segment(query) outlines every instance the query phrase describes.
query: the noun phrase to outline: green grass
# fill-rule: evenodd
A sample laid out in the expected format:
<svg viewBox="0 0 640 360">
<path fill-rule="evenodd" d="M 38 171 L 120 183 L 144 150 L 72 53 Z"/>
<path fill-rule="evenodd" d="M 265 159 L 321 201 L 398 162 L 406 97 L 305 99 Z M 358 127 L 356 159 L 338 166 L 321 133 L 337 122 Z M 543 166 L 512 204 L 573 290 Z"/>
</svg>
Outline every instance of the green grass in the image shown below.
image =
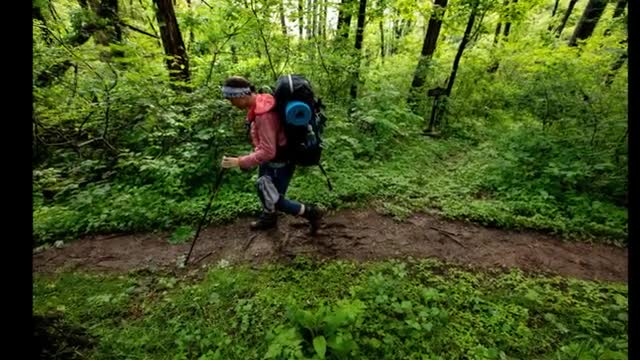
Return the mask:
<svg viewBox="0 0 640 360">
<path fill-rule="evenodd" d="M 430 260 L 400 262 L 394 261 L 359 264 L 343 261 L 319 263 L 299 258 L 289 265 L 273 264 L 255 270 L 246 266 L 219 266 L 210 270 L 202 280 L 178 279 L 158 274 L 133 274 L 124 276 L 65 273 L 52 276 L 36 275 L 33 286 L 33 312 L 38 315 L 61 312 L 66 323 L 83 327 L 97 342 L 93 349 L 77 349 L 92 359 L 261 359 L 268 358 L 291 359 L 305 358 L 354 359 L 625 359 L 627 355 L 627 284 L 605 283 L 527 275 L 520 272 L 473 273 Z"/>
<path fill-rule="evenodd" d="M 436 140 L 414 135 L 389 140 L 386 144 L 366 141 L 344 135 L 330 137 L 325 165 L 335 188 L 330 192 L 318 168 L 300 168 L 289 189 L 290 197 L 336 209 L 370 206 L 373 202 L 380 211 L 400 218 L 413 212 L 436 209 L 445 217 L 471 220 L 482 224 L 511 228 L 523 228 L 543 230 L 575 238 L 598 238 L 603 241 L 627 242 L 627 209 L 606 199 L 598 199 L 595 194 L 606 191 L 580 192 L 562 189 L 552 192 L 552 184 L 561 183 L 565 179 L 522 174 L 526 169 L 515 156 L 503 158 L 508 141 L 496 141 L 500 132 L 495 130 L 481 142 L 454 138 Z M 115 183 L 90 186 L 65 201 L 34 206 L 34 235 L 39 242 L 48 242 L 94 232 L 151 231 L 197 223 L 208 198 L 205 187 L 193 198 L 182 194 L 167 194 L 162 185 L 133 186 Z M 257 175 L 234 170 L 227 175 L 210 214 L 213 222 L 229 221 L 259 211 L 258 202 L 253 185 Z M 540 165 L 546 166 L 549 161 L 539 160 Z M 375 158 L 366 154 L 376 153 Z"/>
</svg>

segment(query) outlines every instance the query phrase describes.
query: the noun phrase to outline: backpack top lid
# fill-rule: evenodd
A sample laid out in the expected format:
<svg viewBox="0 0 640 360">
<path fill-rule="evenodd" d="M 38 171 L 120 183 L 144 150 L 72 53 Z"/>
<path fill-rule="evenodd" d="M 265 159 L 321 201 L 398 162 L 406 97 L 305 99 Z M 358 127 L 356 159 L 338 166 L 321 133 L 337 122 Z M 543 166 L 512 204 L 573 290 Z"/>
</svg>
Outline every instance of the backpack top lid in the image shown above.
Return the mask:
<svg viewBox="0 0 640 360">
<path fill-rule="evenodd" d="M 315 109 L 315 97 L 310 83 L 304 76 L 291 74 L 292 75 L 284 75 L 279 77 L 276 84 L 274 95 L 278 104 L 279 111 L 284 115 L 287 104 L 291 101 L 300 101 L 306 103 L 311 109 Z"/>
</svg>

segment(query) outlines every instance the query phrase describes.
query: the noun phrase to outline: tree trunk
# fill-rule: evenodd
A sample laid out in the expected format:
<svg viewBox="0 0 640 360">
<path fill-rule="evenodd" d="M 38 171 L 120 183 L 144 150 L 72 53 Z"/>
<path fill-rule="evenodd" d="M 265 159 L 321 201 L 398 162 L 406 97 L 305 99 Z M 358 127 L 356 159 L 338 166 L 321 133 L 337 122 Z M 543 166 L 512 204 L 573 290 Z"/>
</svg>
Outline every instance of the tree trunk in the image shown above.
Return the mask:
<svg viewBox="0 0 640 360">
<path fill-rule="evenodd" d="M 238 58 L 237 53 L 236 46 L 232 44 L 230 47 L 232 62 L 232 64 L 237 65 L 238 63 Z"/>
<path fill-rule="evenodd" d="M 173 81 L 183 81 L 188 82 L 190 78 L 188 59 L 182 37 L 179 28 L 171 0 L 153 0 L 156 6 L 156 15 L 160 30 L 163 46 L 166 54 L 169 58 L 166 63 L 170 76 Z"/>
<path fill-rule="evenodd" d="M 613 83 L 613 79 L 618 70 L 620 69 L 627 59 L 628 57 L 628 53 L 624 52 L 616 61 L 612 66 L 610 70 L 605 77 L 605 86 L 609 86 Z"/>
<path fill-rule="evenodd" d="M 424 80 L 429 63 L 435 51 L 442 23 L 442 21 L 447 4 L 447 0 L 436 0 L 434 9 L 431 15 L 428 24 L 428 28 L 424 40 L 419 61 L 414 73 L 414 77 L 411 86 L 413 90 L 421 87 L 424 85 Z M 410 100 L 414 97 L 410 96 L 409 100 Z"/>
<path fill-rule="evenodd" d="M 549 23 L 547 30 L 550 31 L 553 29 L 553 25 L 554 23 L 553 19 L 555 18 L 559 4 L 559 0 L 555 0 L 554 6 L 552 12 L 551 19 L 552 19 Z"/>
<path fill-rule="evenodd" d="M 456 77 L 459 64 L 461 58 L 467 44 L 469 42 L 471 31 L 473 27 L 477 13 L 478 6 L 478 2 L 475 1 L 467 24 L 462 41 L 461 42 L 455 57 L 451 74 L 448 81 L 446 91 L 446 95 L 447 97 L 451 95 L 451 91 Z"/>
<path fill-rule="evenodd" d="M 192 25 L 190 26 L 189 27 L 189 38 L 188 40 L 187 51 L 190 52 L 194 41 L 195 41 L 193 27 Z M 191 0 L 187 0 L 187 3 L 190 10 L 191 10 L 191 4 L 192 6 Z"/>
<path fill-rule="evenodd" d="M 281 25 L 282 33 L 285 36 L 287 36 L 287 28 L 285 15 L 284 4 L 283 5 L 284 0 L 280 0 L 278 6 L 279 4 L 279 12 Z"/>
<path fill-rule="evenodd" d="M 508 38 L 510 31 L 511 26 L 511 22 L 508 20 L 505 25 L 504 32 L 504 36 L 506 42 L 507 37 Z M 517 2 L 517 0 L 513 0 L 511 4 L 516 4 Z"/>
<path fill-rule="evenodd" d="M 383 64 L 384 62 L 385 52 L 384 33 L 384 20 L 382 17 L 379 21 L 380 41 L 380 54 Z"/>
<path fill-rule="evenodd" d="M 318 0 L 311 0 L 312 2 L 312 36 L 315 37 L 318 35 Z"/>
<path fill-rule="evenodd" d="M 404 21 L 403 19 L 399 19 L 399 20 L 394 21 L 393 25 L 393 29 L 394 37 L 396 44 L 399 39 L 400 39 L 402 31 L 402 22 Z"/>
<path fill-rule="evenodd" d="M 575 6 L 575 5 L 578 0 L 570 0 L 569 4 L 562 19 L 561 23 L 557 29 L 556 30 L 556 35 L 558 38 L 561 34 Z"/>
<path fill-rule="evenodd" d="M 304 0 L 298 0 L 298 36 L 301 40 L 304 35 Z"/>
<path fill-rule="evenodd" d="M 348 40 L 352 15 L 351 8 L 351 2 L 354 0 L 342 0 L 339 13 L 338 19 L 337 30 L 339 35 Z"/>
<path fill-rule="evenodd" d="M 494 44 L 498 44 L 502 27 L 502 16 L 501 14 L 498 20 L 498 23 L 496 27 L 494 39 Z M 503 4 L 502 5 L 503 8 L 506 8 L 509 3 L 509 0 L 504 0 Z"/>
<path fill-rule="evenodd" d="M 68 69 L 73 63 L 69 60 L 65 60 L 47 68 L 47 69 L 37 75 L 35 85 L 39 87 L 45 87 L 49 86 L 57 79 L 64 75 Z M 72 47 L 77 47 L 82 45 L 88 41 L 97 29 L 96 25 L 92 23 L 80 23 L 78 28 L 74 29 L 73 35 L 67 38 L 66 43 Z M 79 0 L 79 5 L 86 11 L 91 11 L 86 0 Z"/>
<path fill-rule="evenodd" d="M 576 46 L 578 40 L 585 40 L 591 36 L 607 4 L 607 0 L 590 0 L 585 9 L 568 43 L 569 46 Z"/>
<path fill-rule="evenodd" d="M 508 21 L 505 25 L 504 32 L 504 40 L 506 41 L 508 36 L 510 32 L 511 23 L 509 22 Z"/>
<path fill-rule="evenodd" d="M 66 59 L 65 61 L 53 65 L 49 67 L 45 70 L 38 74 L 36 78 L 35 85 L 38 87 L 46 87 L 51 85 L 55 80 L 59 78 L 72 66 L 72 62 Z"/>
<path fill-rule="evenodd" d="M 617 18 L 622 16 L 624 12 L 624 9 L 627 4 L 627 0 L 618 0 L 616 4 L 616 7 L 613 14 L 612 19 L 617 19 Z M 604 33 L 605 36 L 609 36 L 611 33 L 611 28 L 607 28 Z"/>
<path fill-rule="evenodd" d="M 379 20 L 380 42 L 380 54 L 382 62 L 383 64 L 384 62 L 385 53 L 384 30 L 384 11 L 386 6 L 385 1 L 386 0 L 378 0 L 378 15 L 380 16 Z"/>
<path fill-rule="evenodd" d="M 298 22 L 299 36 L 302 40 L 303 37 L 304 31 L 304 0 L 298 0 Z"/>
<path fill-rule="evenodd" d="M 315 20 L 314 18 L 315 26 L 315 36 L 318 36 L 317 37 L 321 36 L 321 20 L 322 0 L 314 0 L 314 14 Z"/>
<path fill-rule="evenodd" d="M 626 0 L 618 0 L 616 4 L 616 7 L 613 14 L 612 18 L 615 18 L 613 19 L 620 17 L 623 13 L 628 1 Z"/>
<path fill-rule="evenodd" d="M 47 27 L 47 23 L 43 15 L 40 7 L 33 4 L 32 9 L 32 19 L 34 19 L 38 20 L 42 23 L 44 27 Z M 45 30 L 45 31 L 42 32 L 42 37 L 46 44 L 51 45 L 52 41 L 49 32 Z"/>
<path fill-rule="evenodd" d="M 307 9 L 307 15 L 306 34 L 306 38 L 309 39 L 312 37 L 313 23 L 313 0 L 307 0 L 307 5 L 306 3 Z"/>
<path fill-rule="evenodd" d="M 323 39 L 326 39 L 326 31 L 327 25 L 326 27 L 327 19 L 327 1 L 325 0 L 322 2 L 321 19 L 321 34 Z"/>
<path fill-rule="evenodd" d="M 360 0 L 359 13 L 358 11 L 357 28 L 355 42 L 355 49 L 359 52 L 362 48 L 362 43 L 364 34 L 364 30 L 366 15 L 366 6 L 367 0 Z"/>
<path fill-rule="evenodd" d="M 367 0 L 360 0 L 360 4 L 359 9 L 357 23 L 357 28 L 355 40 L 355 48 L 358 55 L 358 68 L 360 64 L 359 58 L 361 54 L 362 44 L 364 32 L 364 28 L 366 15 L 366 6 Z M 356 70 L 350 93 L 351 94 L 351 98 L 355 100 L 357 97 L 357 93 L 359 78 L 359 70 Z"/>
<path fill-rule="evenodd" d="M 553 8 L 551 17 L 555 17 L 558 7 L 559 3 L 559 0 L 556 0 Z"/>
<path fill-rule="evenodd" d="M 440 105 L 440 102 L 437 103 L 438 108 L 446 106 L 447 97 L 450 97 L 461 57 L 466 46 L 470 39 L 471 33 L 477 13 L 479 2 L 480 1 L 474 0 L 471 12 L 463 37 L 455 57 L 451 73 L 448 79 L 443 101 L 444 101 L 444 105 Z M 426 131 L 427 133 L 431 133 L 434 125 L 437 121 L 438 114 L 445 110 L 439 108 L 432 112 L 432 117 Z"/>
<path fill-rule="evenodd" d="M 614 63 L 605 77 L 605 84 L 607 87 L 611 85 L 614 77 L 617 72 L 627 60 L 628 56 L 628 51 L 626 48 L 628 48 L 628 27 L 627 30 L 627 37 L 619 43 L 625 47 L 624 51 L 619 57 L 615 63 Z M 621 16 L 626 5 L 627 1 L 625 0 L 619 0 L 615 9 L 613 17 L 614 19 Z M 608 33 L 611 29 L 607 29 Z M 627 23 L 628 21 L 628 15 L 627 17 Z"/>
<path fill-rule="evenodd" d="M 319 37 L 322 33 L 321 28 L 321 17 L 322 5 L 321 0 L 315 0 L 314 3 L 314 7 L 315 17 L 314 21 L 315 23 L 315 27 L 316 31 L 315 32 L 315 36 Z"/>
<path fill-rule="evenodd" d="M 411 20 L 407 20 L 404 25 L 404 26 L 402 30 L 402 35 L 403 37 L 410 33 L 412 25 L 413 25 Z"/>
<path fill-rule="evenodd" d="M 400 41 L 405 34 L 409 32 L 412 24 L 410 20 L 404 20 L 400 19 L 402 20 L 395 21 L 393 27 L 394 40 L 391 45 L 390 50 L 390 54 L 396 54 L 398 50 Z"/>
<path fill-rule="evenodd" d="M 393 21 L 393 27 L 392 32 L 393 36 L 392 38 L 390 50 L 390 54 L 393 55 L 397 53 L 398 46 L 399 40 L 401 36 L 401 24 L 403 20 L 401 19 Z M 398 12 L 397 9 L 396 12 Z"/>
<path fill-rule="evenodd" d="M 99 24 L 99 29 L 94 36 L 96 43 L 105 46 L 121 43 L 122 39 L 122 31 L 120 21 L 118 17 L 118 0 L 102 0 L 95 11 L 99 18 L 105 21 L 105 24 L 101 26 Z M 111 56 L 120 57 L 124 56 L 123 51 L 115 50 L 108 53 L 101 53 L 101 56 L 106 62 Z"/>
<path fill-rule="evenodd" d="M 498 43 L 501 30 L 501 23 L 499 22 L 496 27 L 494 38 L 494 44 L 496 44 Z"/>
</svg>

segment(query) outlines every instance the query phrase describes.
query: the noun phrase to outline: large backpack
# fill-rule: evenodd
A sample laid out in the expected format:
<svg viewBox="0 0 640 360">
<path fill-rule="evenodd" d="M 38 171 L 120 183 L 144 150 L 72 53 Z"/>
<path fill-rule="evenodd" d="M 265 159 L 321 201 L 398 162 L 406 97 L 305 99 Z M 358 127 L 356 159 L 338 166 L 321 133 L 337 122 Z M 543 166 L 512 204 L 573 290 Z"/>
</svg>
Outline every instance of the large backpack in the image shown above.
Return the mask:
<svg viewBox="0 0 640 360">
<path fill-rule="evenodd" d="M 318 165 L 327 179 L 328 186 L 331 190 L 331 184 L 321 164 L 322 146 L 322 136 L 326 122 L 326 118 L 322 111 L 324 107 L 320 99 L 316 98 L 310 83 L 303 75 L 282 75 L 277 81 L 273 95 L 276 101 L 276 108 L 287 139 L 287 145 L 279 150 L 278 158 L 286 159 L 300 166 L 309 166 Z"/>
</svg>

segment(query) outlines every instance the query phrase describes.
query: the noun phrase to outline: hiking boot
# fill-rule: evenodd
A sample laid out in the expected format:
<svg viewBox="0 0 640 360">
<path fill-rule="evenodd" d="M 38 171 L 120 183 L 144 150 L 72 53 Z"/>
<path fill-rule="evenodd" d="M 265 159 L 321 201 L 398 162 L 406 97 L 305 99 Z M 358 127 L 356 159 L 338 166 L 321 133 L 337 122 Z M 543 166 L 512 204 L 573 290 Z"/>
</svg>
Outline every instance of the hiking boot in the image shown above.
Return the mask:
<svg viewBox="0 0 640 360">
<path fill-rule="evenodd" d="M 276 227 L 277 223 L 277 215 L 275 212 L 271 213 L 263 212 L 256 221 L 251 222 L 250 229 L 255 230 L 265 230 L 270 229 Z"/>
<path fill-rule="evenodd" d="M 310 205 L 305 205 L 305 211 L 302 216 L 309 221 L 310 225 L 311 234 L 315 234 L 320 226 L 320 222 L 323 215 L 324 215 L 321 209 L 317 208 L 316 206 Z"/>
</svg>

